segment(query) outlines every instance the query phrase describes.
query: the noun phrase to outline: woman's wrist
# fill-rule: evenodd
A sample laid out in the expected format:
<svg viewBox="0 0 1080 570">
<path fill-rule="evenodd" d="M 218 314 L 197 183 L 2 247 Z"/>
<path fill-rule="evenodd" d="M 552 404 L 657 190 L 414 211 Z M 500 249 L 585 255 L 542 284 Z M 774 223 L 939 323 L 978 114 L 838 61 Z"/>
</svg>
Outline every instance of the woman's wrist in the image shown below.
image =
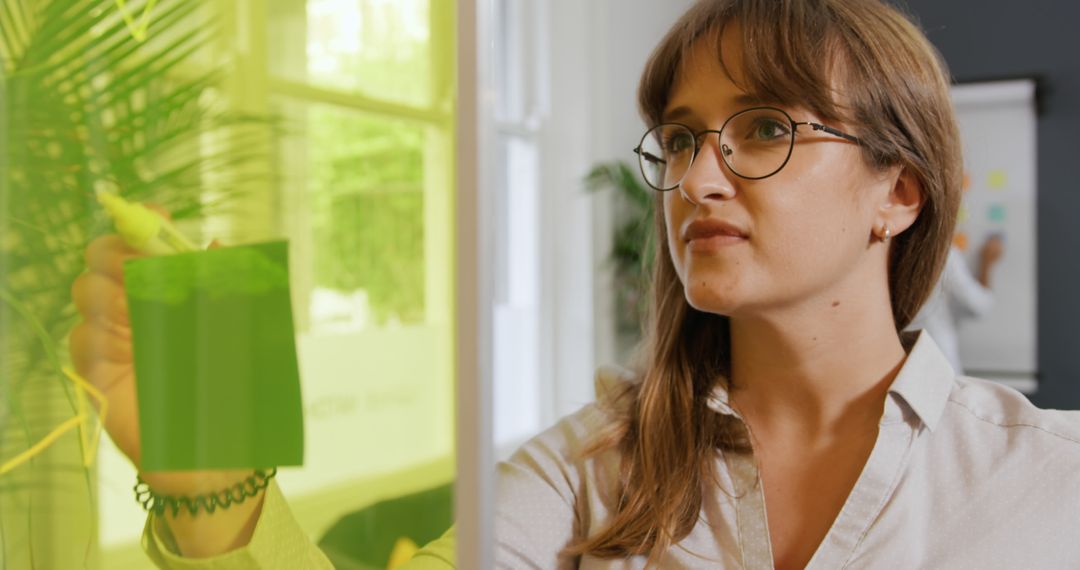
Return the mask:
<svg viewBox="0 0 1080 570">
<path fill-rule="evenodd" d="M 188 472 L 182 477 L 140 475 L 134 488 L 135 497 L 145 510 L 161 515 L 177 516 L 182 512 L 192 516 L 208 516 L 220 510 L 244 503 L 260 495 L 269 485 L 271 480 L 276 474 L 276 468 L 265 469 L 230 471 Z"/>
<path fill-rule="evenodd" d="M 175 471 L 164 471 L 138 472 L 138 478 L 145 483 L 156 493 L 168 495 L 196 495 L 215 492 L 243 480 L 254 473 L 255 469 L 223 469 L 221 470 Z"/>
<path fill-rule="evenodd" d="M 170 549 L 174 548 L 177 555 L 187 558 L 207 558 L 217 556 L 247 546 L 253 538 L 266 498 L 265 490 L 256 497 L 245 502 L 211 514 L 201 513 L 194 515 L 182 509 L 174 516 L 167 513 L 161 516 L 152 515 L 155 524 L 162 529 L 166 529 L 169 537 Z"/>
</svg>

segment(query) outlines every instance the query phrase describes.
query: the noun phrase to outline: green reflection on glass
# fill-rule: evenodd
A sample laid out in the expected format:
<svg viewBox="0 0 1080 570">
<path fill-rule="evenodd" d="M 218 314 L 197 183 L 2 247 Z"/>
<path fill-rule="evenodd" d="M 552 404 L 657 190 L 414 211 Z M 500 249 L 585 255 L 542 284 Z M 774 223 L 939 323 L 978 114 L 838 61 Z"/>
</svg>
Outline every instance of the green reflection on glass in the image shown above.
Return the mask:
<svg viewBox="0 0 1080 570">
<path fill-rule="evenodd" d="M 381 323 L 392 320 L 402 323 L 417 323 L 424 319 L 425 270 L 424 253 L 425 226 L 423 189 L 425 129 L 399 121 L 388 120 L 318 105 L 311 107 L 308 114 L 310 145 L 320 151 L 311 155 L 311 186 L 315 200 L 312 213 L 317 247 L 315 254 L 315 279 L 319 286 L 343 292 L 364 290 L 374 321 Z"/>
</svg>

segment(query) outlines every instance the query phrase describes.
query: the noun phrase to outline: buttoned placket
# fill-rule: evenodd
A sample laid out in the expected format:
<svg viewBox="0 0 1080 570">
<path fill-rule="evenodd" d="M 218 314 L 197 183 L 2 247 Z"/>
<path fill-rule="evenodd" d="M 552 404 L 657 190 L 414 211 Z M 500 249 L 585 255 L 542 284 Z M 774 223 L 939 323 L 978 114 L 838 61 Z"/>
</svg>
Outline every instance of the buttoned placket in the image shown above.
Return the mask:
<svg viewBox="0 0 1080 570">
<path fill-rule="evenodd" d="M 922 430 L 918 419 L 906 415 L 902 405 L 892 393 L 887 396 L 879 426 L 879 433 L 867 462 L 835 520 L 806 567 L 807 570 L 833 570 L 847 567 L 863 538 L 895 490 L 907 463 L 914 442 Z M 743 568 L 749 570 L 774 569 L 773 557 L 763 485 L 754 455 L 752 451 L 744 454 L 722 453 L 734 488 L 739 545 Z M 749 429 L 740 414 L 730 406 L 726 389 L 717 386 L 708 400 L 708 406 L 715 412 L 737 418 L 743 431 Z"/>
</svg>

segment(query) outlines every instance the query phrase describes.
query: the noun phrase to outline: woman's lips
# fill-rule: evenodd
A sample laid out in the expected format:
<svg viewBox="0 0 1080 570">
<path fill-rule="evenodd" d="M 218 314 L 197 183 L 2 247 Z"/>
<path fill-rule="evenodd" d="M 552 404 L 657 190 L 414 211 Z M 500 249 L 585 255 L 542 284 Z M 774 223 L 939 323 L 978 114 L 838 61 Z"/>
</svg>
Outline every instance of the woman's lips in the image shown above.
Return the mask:
<svg viewBox="0 0 1080 570">
<path fill-rule="evenodd" d="M 718 251 L 724 248 L 746 243 L 748 238 L 746 231 L 734 223 L 724 220 L 713 218 L 698 219 L 686 226 L 683 232 L 683 238 L 691 252 L 705 253 Z"/>
<path fill-rule="evenodd" d="M 696 253 L 708 253 L 718 251 L 728 247 L 745 243 L 748 239 L 742 236 L 727 234 L 715 234 L 713 235 L 703 236 L 688 241 L 687 244 L 690 251 Z"/>
</svg>

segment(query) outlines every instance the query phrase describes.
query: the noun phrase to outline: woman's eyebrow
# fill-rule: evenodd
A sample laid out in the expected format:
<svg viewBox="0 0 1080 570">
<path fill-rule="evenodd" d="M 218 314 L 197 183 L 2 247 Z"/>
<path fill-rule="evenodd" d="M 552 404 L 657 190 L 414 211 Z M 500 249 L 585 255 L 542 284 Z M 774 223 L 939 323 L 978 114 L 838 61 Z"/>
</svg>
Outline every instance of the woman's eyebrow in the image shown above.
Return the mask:
<svg viewBox="0 0 1080 570">
<path fill-rule="evenodd" d="M 661 118 L 662 122 L 669 122 L 678 120 L 694 114 L 690 108 L 686 106 L 679 106 L 664 113 Z"/>
<path fill-rule="evenodd" d="M 783 105 L 774 99 L 752 94 L 742 93 L 731 98 L 734 113 L 747 107 L 764 106 L 772 106 L 779 107 Z M 670 122 L 695 116 L 693 111 L 690 107 L 683 105 L 665 112 L 661 118 L 661 122 Z"/>
</svg>

